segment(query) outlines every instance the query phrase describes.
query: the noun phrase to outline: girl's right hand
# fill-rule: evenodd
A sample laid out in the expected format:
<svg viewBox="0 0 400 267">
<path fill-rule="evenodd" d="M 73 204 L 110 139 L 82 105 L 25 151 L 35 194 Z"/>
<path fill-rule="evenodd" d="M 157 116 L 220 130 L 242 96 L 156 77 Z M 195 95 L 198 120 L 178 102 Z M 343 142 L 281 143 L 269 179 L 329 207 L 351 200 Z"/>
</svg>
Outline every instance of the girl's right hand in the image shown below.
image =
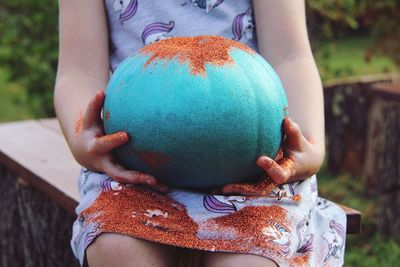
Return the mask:
<svg viewBox="0 0 400 267">
<path fill-rule="evenodd" d="M 75 133 L 70 143 L 74 156 L 78 163 L 90 170 L 108 174 L 114 180 L 121 183 L 142 184 L 158 191 L 165 192 L 169 189 L 164 185 L 158 184 L 156 178 L 150 175 L 131 170 L 126 169 L 117 163 L 110 151 L 128 142 L 129 138 L 128 134 L 122 131 L 107 135 L 104 132 L 101 116 L 101 110 L 103 106 L 105 95 L 100 89 L 90 101 L 85 112 L 80 114 L 75 124 Z"/>
</svg>

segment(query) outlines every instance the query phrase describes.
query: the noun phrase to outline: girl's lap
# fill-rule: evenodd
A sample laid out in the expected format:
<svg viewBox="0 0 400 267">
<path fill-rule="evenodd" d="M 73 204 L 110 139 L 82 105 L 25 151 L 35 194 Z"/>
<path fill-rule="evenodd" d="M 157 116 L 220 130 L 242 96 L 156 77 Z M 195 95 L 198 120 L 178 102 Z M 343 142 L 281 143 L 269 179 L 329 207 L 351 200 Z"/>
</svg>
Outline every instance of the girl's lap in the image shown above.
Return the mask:
<svg viewBox="0 0 400 267">
<path fill-rule="evenodd" d="M 113 233 L 103 233 L 96 238 L 86 250 L 87 263 L 90 267 L 113 266 L 177 266 L 180 253 L 186 252 L 180 248 L 161 244 L 125 235 Z M 208 267 L 219 266 L 217 267 L 230 266 L 242 266 L 246 264 L 252 266 L 274 267 L 278 265 L 268 258 L 254 255 L 222 252 L 202 252 L 202 266 Z"/>
<path fill-rule="evenodd" d="M 277 267 L 278 265 L 272 260 L 268 258 L 260 256 L 248 254 L 231 253 L 223 252 L 205 252 L 203 256 L 204 262 L 204 266 L 209 267 L 236 267 L 234 266 L 240 267 L 244 266 L 261 267 Z"/>
<path fill-rule="evenodd" d="M 84 266 L 85 256 L 93 266 L 123 266 L 128 263 L 132 266 L 177 266 L 174 262 L 179 258 L 176 254 L 187 253 L 189 249 L 201 253 L 204 266 L 237 266 L 235 264 L 256 266 L 291 266 L 298 262 L 304 262 L 304 266 L 312 266 L 316 262 L 331 261 L 333 266 L 339 266 L 343 259 L 344 249 L 345 215 L 342 210 L 328 201 L 318 198 L 315 176 L 300 183 L 287 184 L 275 189 L 270 197 L 253 197 L 210 195 L 197 192 L 173 189 L 167 194 L 161 194 L 138 186 L 118 184 L 106 175 L 83 170 L 79 180 L 81 199 L 76 211 L 79 216 L 74 225 L 71 243 L 74 253 Z"/>
<path fill-rule="evenodd" d="M 179 249 L 174 247 L 160 244 L 137 238 L 117 233 L 102 233 L 90 244 L 86 250 L 86 255 L 88 264 L 90 267 L 113 266 L 165 266 L 174 266 L 174 262 Z"/>
</svg>

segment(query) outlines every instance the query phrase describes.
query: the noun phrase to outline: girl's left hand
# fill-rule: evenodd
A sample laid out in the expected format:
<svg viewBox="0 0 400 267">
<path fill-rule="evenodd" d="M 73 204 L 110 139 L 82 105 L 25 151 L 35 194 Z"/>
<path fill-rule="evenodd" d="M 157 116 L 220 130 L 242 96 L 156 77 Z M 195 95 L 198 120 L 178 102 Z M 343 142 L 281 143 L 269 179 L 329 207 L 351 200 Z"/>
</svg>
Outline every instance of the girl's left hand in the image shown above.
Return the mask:
<svg viewBox="0 0 400 267">
<path fill-rule="evenodd" d="M 223 194 L 239 194 L 253 196 L 268 196 L 277 185 L 303 180 L 315 174 L 321 167 L 324 155 L 323 149 L 319 146 L 310 138 L 305 137 L 301 132 L 300 127 L 293 121 L 286 116 L 283 123 L 283 129 L 286 136 L 283 142 L 283 149 L 274 160 L 266 156 L 260 156 L 256 162 L 258 166 L 265 170 L 266 174 L 261 182 L 255 183 L 238 183 L 225 185 L 222 189 Z"/>
</svg>

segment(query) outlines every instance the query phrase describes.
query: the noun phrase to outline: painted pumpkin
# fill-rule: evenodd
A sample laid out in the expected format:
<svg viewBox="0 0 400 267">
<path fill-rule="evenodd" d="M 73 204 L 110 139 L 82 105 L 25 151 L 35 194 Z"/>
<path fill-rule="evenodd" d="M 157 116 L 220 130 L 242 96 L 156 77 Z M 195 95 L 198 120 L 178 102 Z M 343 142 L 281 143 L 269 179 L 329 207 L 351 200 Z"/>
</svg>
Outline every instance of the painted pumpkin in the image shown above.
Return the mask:
<svg viewBox="0 0 400 267">
<path fill-rule="evenodd" d="M 153 175 L 162 183 L 172 186 L 191 188 L 203 188 L 218 187 L 228 183 L 244 181 L 260 176 L 264 171 L 254 163 L 260 155 L 276 156 L 282 140 L 282 124 L 287 103 L 283 87 L 277 75 L 270 65 L 257 53 L 241 43 L 221 37 L 213 36 L 199 36 L 197 37 L 176 37 L 163 40 L 144 47 L 123 61 L 114 72 L 107 88 L 103 114 L 105 130 L 107 134 L 125 130 L 130 136 L 130 142 L 114 151 L 116 157 L 125 167 Z"/>
</svg>

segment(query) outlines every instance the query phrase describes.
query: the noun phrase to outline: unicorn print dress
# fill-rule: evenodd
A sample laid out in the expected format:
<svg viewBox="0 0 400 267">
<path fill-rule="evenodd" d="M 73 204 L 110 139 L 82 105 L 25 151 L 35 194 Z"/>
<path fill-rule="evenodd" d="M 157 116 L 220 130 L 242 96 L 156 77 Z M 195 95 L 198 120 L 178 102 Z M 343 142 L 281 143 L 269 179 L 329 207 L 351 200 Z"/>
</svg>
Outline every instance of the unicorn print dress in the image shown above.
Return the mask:
<svg viewBox="0 0 400 267">
<path fill-rule="evenodd" d="M 201 250 L 252 254 L 266 257 L 273 260 L 280 266 L 342 266 L 344 261 L 346 216 L 342 210 L 333 203 L 318 197 L 316 175 L 303 181 L 278 186 L 266 197 L 228 196 L 171 188 L 168 194 L 158 193 L 137 185 L 121 184 L 112 180 L 109 176 L 83 169 L 78 178 L 80 203 L 76 209 L 77 219 L 74 223 L 71 244 L 74 253 L 82 265 L 86 265 L 85 252 L 96 237 L 105 232 L 114 232 L 165 244 Z M 251 0 L 104 0 L 108 18 L 110 50 L 110 70 L 114 70 L 122 60 L 145 45 L 175 36 L 218 35 L 241 42 L 257 51 L 257 46 Z"/>
</svg>

